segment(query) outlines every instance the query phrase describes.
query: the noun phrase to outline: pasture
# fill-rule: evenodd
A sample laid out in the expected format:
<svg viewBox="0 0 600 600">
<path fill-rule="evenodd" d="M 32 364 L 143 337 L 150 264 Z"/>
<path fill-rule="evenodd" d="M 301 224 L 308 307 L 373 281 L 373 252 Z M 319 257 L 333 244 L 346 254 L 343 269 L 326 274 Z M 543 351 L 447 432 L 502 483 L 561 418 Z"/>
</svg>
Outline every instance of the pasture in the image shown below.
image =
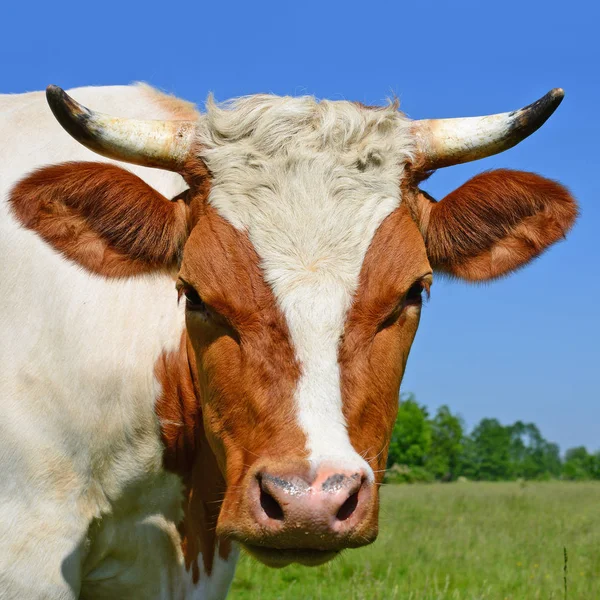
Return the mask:
<svg viewBox="0 0 600 600">
<path fill-rule="evenodd" d="M 376 543 L 367 548 L 346 552 L 332 563 L 313 569 L 294 566 L 279 570 L 270 570 L 244 555 L 241 559 L 230 596 L 231 600 L 488 600 L 561 600 L 565 599 L 563 547 L 567 547 L 567 599 L 590 600 L 600 598 L 600 483 L 468 483 L 417 485 L 386 485 L 383 490 L 380 534 Z"/>
</svg>

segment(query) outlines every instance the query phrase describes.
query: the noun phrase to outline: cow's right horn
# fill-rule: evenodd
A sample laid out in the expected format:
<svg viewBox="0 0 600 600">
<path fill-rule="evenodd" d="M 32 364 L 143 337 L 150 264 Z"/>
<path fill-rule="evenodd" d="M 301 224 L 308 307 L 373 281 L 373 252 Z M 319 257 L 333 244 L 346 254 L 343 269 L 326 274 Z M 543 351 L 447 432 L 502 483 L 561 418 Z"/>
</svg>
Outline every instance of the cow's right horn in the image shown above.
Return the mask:
<svg viewBox="0 0 600 600">
<path fill-rule="evenodd" d="M 54 115 L 65 130 L 79 142 L 91 150 L 106 157 L 140 165 L 160 168 L 173 171 L 179 171 L 186 159 L 193 143 L 196 127 L 196 121 L 140 120 L 114 117 L 92 111 L 76 102 L 61 88 L 51 85 L 46 90 L 47 100 Z"/>
</svg>

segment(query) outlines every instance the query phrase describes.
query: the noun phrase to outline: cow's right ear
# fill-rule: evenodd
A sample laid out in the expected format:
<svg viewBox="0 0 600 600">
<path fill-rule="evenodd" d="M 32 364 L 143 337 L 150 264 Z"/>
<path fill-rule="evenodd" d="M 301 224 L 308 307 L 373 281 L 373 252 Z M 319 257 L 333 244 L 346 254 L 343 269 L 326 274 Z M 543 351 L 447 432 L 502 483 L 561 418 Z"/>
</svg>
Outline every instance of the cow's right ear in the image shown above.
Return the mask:
<svg viewBox="0 0 600 600">
<path fill-rule="evenodd" d="M 15 214 L 25 227 L 34 231 L 55 249 L 93 273 L 109 277 L 125 277 L 155 271 L 176 272 L 189 230 L 187 205 L 181 200 L 171 202 L 133 174 L 117 166 L 103 163 L 67 163 L 46 167 L 34 172 L 18 183 L 11 192 L 10 202 Z"/>
</svg>

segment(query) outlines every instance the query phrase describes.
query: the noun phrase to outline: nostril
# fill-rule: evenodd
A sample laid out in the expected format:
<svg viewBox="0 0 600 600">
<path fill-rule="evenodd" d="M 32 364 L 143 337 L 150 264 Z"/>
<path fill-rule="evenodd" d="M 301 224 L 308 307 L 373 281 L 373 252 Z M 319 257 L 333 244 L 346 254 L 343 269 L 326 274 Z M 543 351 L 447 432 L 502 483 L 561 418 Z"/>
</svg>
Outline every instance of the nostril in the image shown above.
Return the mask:
<svg viewBox="0 0 600 600">
<path fill-rule="evenodd" d="M 341 521 L 347 520 L 354 512 L 357 507 L 358 503 L 358 491 L 349 496 L 348 498 L 343 504 L 338 511 L 336 515 L 336 518 Z"/>
<path fill-rule="evenodd" d="M 263 510 L 268 517 L 275 520 L 283 521 L 285 516 L 281 507 L 274 497 L 264 490 L 261 485 L 260 498 L 260 504 Z"/>
</svg>

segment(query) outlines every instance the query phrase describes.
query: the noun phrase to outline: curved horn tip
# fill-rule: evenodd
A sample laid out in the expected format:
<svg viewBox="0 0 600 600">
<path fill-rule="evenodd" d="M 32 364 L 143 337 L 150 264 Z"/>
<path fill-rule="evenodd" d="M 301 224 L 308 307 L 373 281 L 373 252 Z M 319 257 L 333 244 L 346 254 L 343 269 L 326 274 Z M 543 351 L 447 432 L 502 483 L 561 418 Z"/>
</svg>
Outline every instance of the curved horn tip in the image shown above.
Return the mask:
<svg viewBox="0 0 600 600">
<path fill-rule="evenodd" d="M 558 106 L 562 101 L 564 99 L 565 93 L 563 88 L 554 88 L 548 92 L 542 99 L 548 100 L 554 107 L 558 107 Z"/>
<path fill-rule="evenodd" d="M 85 112 L 83 108 L 78 105 L 60 86 L 50 85 L 46 89 L 46 97 L 48 104 L 55 116 L 64 127 L 67 127 L 63 124 L 62 120 L 69 111 L 76 112 Z"/>
<path fill-rule="evenodd" d="M 46 91 L 46 95 L 48 102 L 56 101 L 62 98 L 66 94 L 64 90 L 58 86 L 52 84 L 47 86 Z"/>
<path fill-rule="evenodd" d="M 551 116 L 561 103 L 565 94 L 563 88 L 554 88 L 537 100 L 521 109 L 509 113 L 509 117 L 515 117 L 519 116 L 520 120 L 514 121 L 518 126 L 522 127 L 527 124 L 531 126 L 524 137 L 528 136 L 535 131 Z"/>
</svg>

